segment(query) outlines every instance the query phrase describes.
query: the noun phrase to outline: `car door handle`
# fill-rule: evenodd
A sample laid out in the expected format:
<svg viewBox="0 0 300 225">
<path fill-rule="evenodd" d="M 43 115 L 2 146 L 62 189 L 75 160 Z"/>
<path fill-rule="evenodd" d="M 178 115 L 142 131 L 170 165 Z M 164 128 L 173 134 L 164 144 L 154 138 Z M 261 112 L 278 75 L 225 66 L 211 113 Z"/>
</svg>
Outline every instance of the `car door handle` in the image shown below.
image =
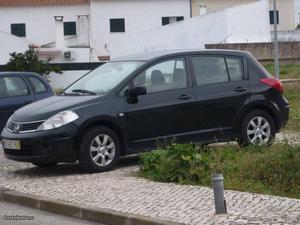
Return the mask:
<svg viewBox="0 0 300 225">
<path fill-rule="evenodd" d="M 235 92 L 244 92 L 248 90 L 247 88 L 243 87 L 237 87 L 235 90 Z"/>
<path fill-rule="evenodd" d="M 188 100 L 192 98 L 192 97 L 184 94 L 182 95 L 177 99 L 182 100 Z"/>
</svg>

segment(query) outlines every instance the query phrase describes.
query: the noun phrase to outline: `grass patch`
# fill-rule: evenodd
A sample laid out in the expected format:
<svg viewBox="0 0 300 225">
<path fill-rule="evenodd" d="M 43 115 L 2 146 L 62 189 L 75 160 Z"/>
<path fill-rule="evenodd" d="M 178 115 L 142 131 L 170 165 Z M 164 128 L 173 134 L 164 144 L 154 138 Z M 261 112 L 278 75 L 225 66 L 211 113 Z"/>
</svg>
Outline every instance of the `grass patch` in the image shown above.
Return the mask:
<svg viewBox="0 0 300 225">
<path fill-rule="evenodd" d="M 294 83 L 288 83 L 284 84 L 284 94 L 287 99 L 288 99 L 290 106 L 290 111 L 289 120 L 286 128 L 285 129 L 287 130 L 296 131 L 300 132 L 300 82 L 296 82 Z"/>
<path fill-rule="evenodd" d="M 300 65 L 296 64 L 284 64 L 280 65 L 280 79 L 300 79 Z M 275 74 L 274 70 L 274 64 L 265 64 L 264 66 L 268 71 L 269 72 L 273 75 Z"/>
<path fill-rule="evenodd" d="M 146 153 L 141 154 L 140 161 L 141 175 L 146 178 L 156 181 L 163 182 L 173 182 L 181 184 L 186 184 L 211 186 L 211 174 L 222 172 L 225 179 L 225 188 L 227 189 L 274 195 L 300 198 L 300 146 L 290 146 L 286 144 L 280 144 L 269 147 L 249 147 L 245 149 L 241 149 L 237 146 L 232 145 L 218 146 L 210 146 L 203 149 L 195 147 L 189 144 L 172 144 L 165 148 Z"/>
</svg>

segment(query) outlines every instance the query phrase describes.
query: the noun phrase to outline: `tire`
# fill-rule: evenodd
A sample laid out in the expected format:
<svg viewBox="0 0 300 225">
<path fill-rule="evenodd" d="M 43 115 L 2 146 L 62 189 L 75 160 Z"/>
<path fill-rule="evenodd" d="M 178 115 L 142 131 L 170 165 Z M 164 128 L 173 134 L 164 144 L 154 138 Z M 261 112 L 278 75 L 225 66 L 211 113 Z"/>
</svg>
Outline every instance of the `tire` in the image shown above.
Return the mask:
<svg viewBox="0 0 300 225">
<path fill-rule="evenodd" d="M 85 171 L 91 173 L 102 172 L 110 170 L 118 163 L 120 157 L 121 147 L 119 138 L 113 130 L 107 127 L 103 126 L 96 126 L 98 127 L 93 127 L 87 130 L 84 135 L 81 142 L 79 150 L 79 160 L 81 168 Z"/>
<path fill-rule="evenodd" d="M 56 165 L 57 163 L 56 162 L 52 163 L 46 162 L 48 163 L 42 163 L 38 162 L 38 164 L 36 161 L 35 163 L 31 163 L 34 165 L 38 167 L 51 167 Z"/>
<path fill-rule="evenodd" d="M 268 145 L 268 146 L 272 144 L 276 134 L 276 130 L 275 123 L 271 115 L 265 111 L 261 110 L 255 110 L 247 114 L 242 124 L 240 132 L 240 136 L 238 140 L 238 144 L 242 147 L 244 147 L 250 145 Z"/>
</svg>

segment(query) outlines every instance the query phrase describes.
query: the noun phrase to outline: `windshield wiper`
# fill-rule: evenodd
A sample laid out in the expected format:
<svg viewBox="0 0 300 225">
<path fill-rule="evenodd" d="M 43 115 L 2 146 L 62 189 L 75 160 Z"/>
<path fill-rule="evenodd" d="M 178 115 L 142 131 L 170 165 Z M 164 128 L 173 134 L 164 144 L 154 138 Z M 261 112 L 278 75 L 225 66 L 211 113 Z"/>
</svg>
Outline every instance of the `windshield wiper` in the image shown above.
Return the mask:
<svg viewBox="0 0 300 225">
<path fill-rule="evenodd" d="M 87 90 L 83 89 L 75 89 L 71 91 L 73 92 L 80 93 L 93 95 L 97 95 L 97 93 Z"/>
</svg>

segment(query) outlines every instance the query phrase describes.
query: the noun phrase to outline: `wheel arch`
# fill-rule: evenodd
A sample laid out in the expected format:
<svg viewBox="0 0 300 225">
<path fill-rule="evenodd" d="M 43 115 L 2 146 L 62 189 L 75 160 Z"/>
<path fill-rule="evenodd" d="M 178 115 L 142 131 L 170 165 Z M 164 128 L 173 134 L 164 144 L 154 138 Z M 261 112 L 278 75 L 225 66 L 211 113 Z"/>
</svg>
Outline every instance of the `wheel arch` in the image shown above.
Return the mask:
<svg viewBox="0 0 300 225">
<path fill-rule="evenodd" d="M 86 131 L 92 127 L 99 126 L 105 126 L 109 128 L 114 131 L 119 138 L 121 146 L 121 155 L 125 155 L 126 153 L 126 145 L 125 141 L 126 139 L 122 128 L 121 125 L 119 125 L 116 118 L 110 117 L 103 117 L 99 118 L 94 118 L 87 121 L 81 126 L 76 136 L 76 142 L 75 144 L 77 153 L 80 145 L 80 139 Z"/>
<path fill-rule="evenodd" d="M 241 112 L 239 118 L 238 116 L 237 127 L 236 125 L 238 132 L 241 128 L 243 120 L 247 114 L 248 114 L 252 111 L 257 110 L 262 110 L 266 112 L 271 116 L 274 121 L 276 129 L 276 131 L 279 131 L 281 127 L 281 124 L 279 116 L 279 110 L 277 106 L 275 104 L 269 103 L 266 104 L 261 102 L 257 102 L 257 103 L 254 102 L 250 104 Z"/>
</svg>

